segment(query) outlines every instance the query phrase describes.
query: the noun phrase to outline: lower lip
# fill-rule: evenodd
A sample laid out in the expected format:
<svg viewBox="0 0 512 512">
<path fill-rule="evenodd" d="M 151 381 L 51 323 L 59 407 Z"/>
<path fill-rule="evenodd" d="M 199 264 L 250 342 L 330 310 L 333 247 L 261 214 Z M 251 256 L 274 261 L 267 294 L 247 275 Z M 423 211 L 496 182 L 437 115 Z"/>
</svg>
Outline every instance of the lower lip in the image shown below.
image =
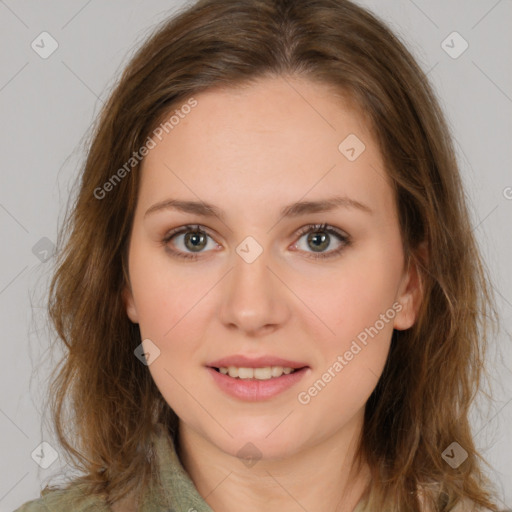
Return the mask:
<svg viewBox="0 0 512 512">
<path fill-rule="evenodd" d="M 284 374 L 280 377 L 268 379 L 269 380 L 245 379 L 233 378 L 223 374 L 208 366 L 207 369 L 220 389 L 229 395 L 233 397 L 247 401 L 258 401 L 271 398 L 287 390 L 297 383 L 311 370 L 308 366 L 289 374 Z"/>
</svg>

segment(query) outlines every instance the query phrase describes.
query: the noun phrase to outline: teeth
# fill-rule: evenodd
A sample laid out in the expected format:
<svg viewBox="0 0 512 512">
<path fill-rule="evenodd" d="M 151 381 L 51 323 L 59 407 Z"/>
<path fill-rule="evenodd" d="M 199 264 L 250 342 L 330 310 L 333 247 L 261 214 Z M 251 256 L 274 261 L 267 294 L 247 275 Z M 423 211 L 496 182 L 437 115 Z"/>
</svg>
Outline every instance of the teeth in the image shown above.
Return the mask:
<svg viewBox="0 0 512 512">
<path fill-rule="evenodd" d="M 230 366 L 228 367 L 223 367 L 219 368 L 220 373 L 227 375 L 233 378 L 247 379 L 268 380 L 272 378 L 276 378 L 281 376 L 284 374 L 290 374 L 296 370 L 288 367 L 277 366 L 257 368 L 250 368 Z"/>
</svg>

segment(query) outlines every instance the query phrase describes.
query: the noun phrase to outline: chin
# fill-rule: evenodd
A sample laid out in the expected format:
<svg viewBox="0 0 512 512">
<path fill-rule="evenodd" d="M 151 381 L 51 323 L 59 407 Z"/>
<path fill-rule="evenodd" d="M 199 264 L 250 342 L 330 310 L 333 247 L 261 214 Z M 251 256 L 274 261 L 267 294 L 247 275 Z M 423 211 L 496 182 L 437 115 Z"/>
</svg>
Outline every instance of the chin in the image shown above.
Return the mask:
<svg viewBox="0 0 512 512">
<path fill-rule="evenodd" d="M 290 435 L 290 424 L 287 429 L 284 425 L 275 428 L 280 423 L 274 421 L 268 422 L 258 419 L 255 424 L 252 419 L 247 418 L 234 424 L 226 424 L 225 427 L 233 437 L 226 435 L 216 436 L 213 440 L 221 450 L 234 456 L 242 458 L 248 457 L 269 459 L 281 459 L 287 457 L 297 450 L 302 441 L 294 435 Z"/>
</svg>

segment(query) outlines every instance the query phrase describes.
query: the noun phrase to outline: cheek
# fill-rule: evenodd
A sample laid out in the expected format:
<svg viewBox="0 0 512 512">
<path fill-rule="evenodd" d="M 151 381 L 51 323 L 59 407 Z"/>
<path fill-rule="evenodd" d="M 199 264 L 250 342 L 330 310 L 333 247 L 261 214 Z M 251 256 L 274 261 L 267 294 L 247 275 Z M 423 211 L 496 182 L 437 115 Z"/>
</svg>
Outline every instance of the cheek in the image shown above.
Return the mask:
<svg viewBox="0 0 512 512">
<path fill-rule="evenodd" d="M 168 403 L 177 405 L 173 402 L 183 395 L 181 384 L 190 387 L 188 380 L 188 363 L 200 360 L 200 341 L 204 339 L 204 318 L 205 312 L 203 299 L 215 282 L 214 276 L 208 275 L 201 277 L 192 268 L 182 271 L 170 262 L 165 252 L 142 247 L 140 243 L 130 255 L 130 277 L 142 340 L 149 339 L 157 348 L 158 356 L 149 366 L 149 370 L 157 386 L 162 392 Z"/>
<path fill-rule="evenodd" d="M 391 308 L 388 315 L 394 317 L 395 311 L 392 306 L 395 302 L 399 281 L 401 260 L 392 254 L 386 255 L 381 254 L 377 256 L 378 250 L 361 253 L 343 262 L 338 270 L 320 278 L 309 280 L 306 287 L 301 292 L 307 303 L 329 329 L 322 328 L 325 334 L 323 338 L 327 340 L 331 339 L 335 344 L 356 336 L 361 332 L 373 325 Z M 385 329 L 388 333 L 393 330 L 388 327 Z M 386 324 L 391 326 L 393 322 L 385 322 Z"/>
<path fill-rule="evenodd" d="M 194 326 L 194 316 L 201 309 L 197 307 L 214 282 L 213 276 L 209 275 L 200 276 L 193 268 L 181 268 L 172 263 L 163 249 L 134 249 L 130 257 L 130 278 L 142 337 L 159 339 L 163 341 L 176 337 L 176 333 L 185 325 L 189 328 Z"/>
<path fill-rule="evenodd" d="M 386 361 L 393 331 L 393 321 L 400 306 L 395 300 L 400 273 L 400 254 L 386 253 L 377 249 L 347 260 L 340 271 L 333 277 L 319 281 L 308 299 L 312 309 L 329 329 L 323 327 L 313 327 L 313 321 L 318 326 L 318 318 L 312 319 L 310 336 L 318 340 L 317 348 L 321 353 L 321 360 L 315 376 L 324 375 L 326 381 L 330 379 L 329 371 L 337 377 L 331 379 L 334 385 L 329 385 L 334 399 L 337 392 L 353 402 L 368 397 L 376 384 Z"/>
<path fill-rule="evenodd" d="M 339 422 L 347 421 L 364 405 L 375 388 L 382 373 L 388 356 L 393 329 L 393 319 L 396 315 L 396 310 L 392 306 L 392 296 L 386 286 L 378 286 L 366 273 L 359 277 L 354 274 L 345 280 L 345 286 L 337 291 L 328 293 L 329 300 L 323 299 L 325 323 L 333 330 L 334 334 L 325 330 L 326 334 L 316 338 L 318 342 L 315 348 L 320 358 L 311 379 L 302 388 L 302 394 L 298 398 L 299 403 L 312 406 L 309 412 L 317 411 L 321 415 L 325 413 L 325 407 L 339 411 Z"/>
</svg>

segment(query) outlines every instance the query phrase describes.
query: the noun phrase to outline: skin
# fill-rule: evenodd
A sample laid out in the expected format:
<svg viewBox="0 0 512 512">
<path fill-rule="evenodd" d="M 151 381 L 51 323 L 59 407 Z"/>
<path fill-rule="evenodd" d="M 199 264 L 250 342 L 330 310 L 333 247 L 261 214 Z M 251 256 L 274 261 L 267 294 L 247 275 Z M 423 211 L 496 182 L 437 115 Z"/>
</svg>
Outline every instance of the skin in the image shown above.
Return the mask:
<svg viewBox="0 0 512 512">
<path fill-rule="evenodd" d="M 406 268 L 394 199 L 378 147 L 359 113 L 326 86 L 296 78 L 265 78 L 243 89 L 213 89 L 194 96 L 199 105 L 151 150 L 143 162 L 139 194 L 129 246 L 129 284 L 123 292 L 129 319 L 140 325 L 142 339 L 150 339 L 161 352 L 148 368 L 163 396 L 179 417 L 179 457 L 200 493 L 214 510 L 223 512 L 284 511 L 352 512 L 370 478 L 366 466 L 354 479 L 348 474 L 363 424 L 364 405 L 377 384 L 387 357 L 393 330 L 412 327 L 419 307 L 421 286 L 415 267 Z M 204 366 L 209 362 L 233 354 L 278 356 L 306 363 L 311 368 L 301 382 L 276 397 L 254 403 L 231 397 L 218 388 Z M 401 309 L 306 406 L 296 397 L 319 379 L 365 328 L 372 327 L 382 314 L 399 302 Z M 335 257 L 315 260 L 315 245 L 297 231 L 306 225 L 326 223 L 348 234 L 352 241 Z M 280 218 L 279 209 L 298 200 L 319 200 L 340 194 L 370 206 L 372 214 L 353 208 L 339 208 L 329 212 L 309 213 L 296 218 Z M 144 216 L 150 206 L 170 198 L 209 202 L 224 210 L 225 220 L 166 209 Z M 171 229 L 197 223 L 211 236 L 195 261 L 172 256 L 165 247 L 195 255 L 182 233 L 166 244 L 161 241 Z M 367 147 L 355 161 L 349 161 L 337 148 L 349 134 L 355 134 Z M 251 264 L 243 260 L 235 250 L 247 236 L 252 236 L 264 251 Z M 249 441 L 262 453 L 256 464 L 248 468 L 236 454 Z M 324 255 L 344 245 L 333 234 Z"/>
</svg>

